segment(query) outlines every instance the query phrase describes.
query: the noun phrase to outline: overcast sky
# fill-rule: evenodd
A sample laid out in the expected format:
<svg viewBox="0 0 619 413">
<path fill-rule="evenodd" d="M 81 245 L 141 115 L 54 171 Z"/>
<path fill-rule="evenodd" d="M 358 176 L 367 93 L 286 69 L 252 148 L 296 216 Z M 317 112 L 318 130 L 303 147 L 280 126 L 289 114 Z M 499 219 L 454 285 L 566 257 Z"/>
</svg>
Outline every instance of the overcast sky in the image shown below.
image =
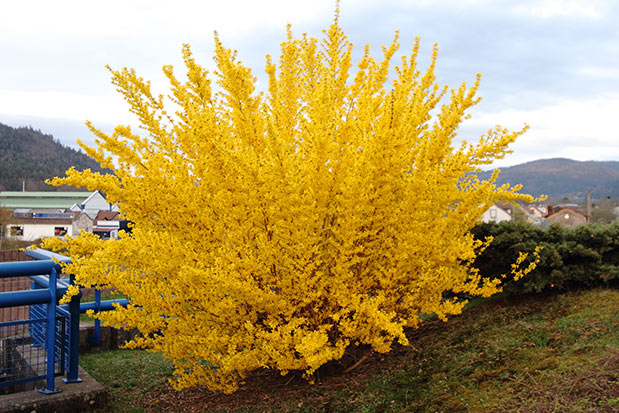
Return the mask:
<svg viewBox="0 0 619 413">
<path fill-rule="evenodd" d="M 390 43 L 395 30 L 400 30 L 401 52 L 409 53 L 415 35 L 422 38 L 422 63 L 427 63 L 432 44 L 439 44 L 438 82 L 456 87 L 463 81 L 472 82 L 476 73 L 483 73 L 480 95 L 483 99 L 459 133 L 461 138 L 471 141 L 496 124 L 519 130 L 525 122 L 532 127 L 513 147 L 514 152 L 495 166 L 511 165 L 542 158 L 565 157 L 578 160 L 619 160 L 619 1 L 609 0 L 341 0 L 341 25 L 359 54 L 365 44 L 370 43 L 377 57 L 380 45 Z M 104 2 L 70 1 L 0 1 L 0 9 L 0 122 L 13 126 L 29 126 L 53 135 L 66 145 L 75 146 L 76 137 L 91 143 L 93 138 L 83 124 L 87 119 L 108 133 L 117 124 L 136 123 L 110 82 L 110 75 L 105 66 L 134 68 L 143 77 L 152 81 L 155 92 L 167 93 L 161 66 L 171 63 L 180 69 L 182 43 L 189 43 L 199 64 L 212 67 L 213 31 L 217 29 L 225 46 L 239 50 L 239 57 L 264 82 L 264 55 L 277 55 L 288 22 L 296 35 L 305 32 L 318 38 L 332 20 L 335 0 L 238 0 L 216 1 L 108 0 Z"/>
</svg>

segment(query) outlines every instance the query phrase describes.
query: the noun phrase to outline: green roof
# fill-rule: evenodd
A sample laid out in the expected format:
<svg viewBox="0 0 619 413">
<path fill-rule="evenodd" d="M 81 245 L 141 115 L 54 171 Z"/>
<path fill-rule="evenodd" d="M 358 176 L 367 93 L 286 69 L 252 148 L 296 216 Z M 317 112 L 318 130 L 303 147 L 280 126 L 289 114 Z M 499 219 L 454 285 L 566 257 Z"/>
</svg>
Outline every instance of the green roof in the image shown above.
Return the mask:
<svg viewBox="0 0 619 413">
<path fill-rule="evenodd" d="M 94 192 L 17 192 L 5 191 L 0 193 L 0 207 L 11 209 L 22 208 L 66 209 L 76 204 L 81 204 Z"/>
</svg>

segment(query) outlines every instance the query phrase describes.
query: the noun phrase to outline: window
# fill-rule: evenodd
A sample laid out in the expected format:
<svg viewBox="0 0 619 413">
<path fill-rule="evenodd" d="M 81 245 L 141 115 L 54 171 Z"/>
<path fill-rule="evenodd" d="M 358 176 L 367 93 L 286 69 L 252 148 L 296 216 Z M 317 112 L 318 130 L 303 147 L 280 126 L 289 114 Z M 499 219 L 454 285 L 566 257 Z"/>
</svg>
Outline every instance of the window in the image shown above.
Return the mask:
<svg viewBox="0 0 619 413">
<path fill-rule="evenodd" d="M 23 236 L 24 230 L 23 226 L 11 226 L 10 229 L 10 235 L 13 236 Z"/>
<path fill-rule="evenodd" d="M 55 227 L 54 230 L 54 235 L 57 236 L 65 236 L 67 233 L 67 228 L 65 227 Z"/>
<path fill-rule="evenodd" d="M 493 208 L 491 208 L 489 212 L 490 216 L 490 218 L 494 219 L 495 218 L 497 217 L 497 210 Z"/>
</svg>

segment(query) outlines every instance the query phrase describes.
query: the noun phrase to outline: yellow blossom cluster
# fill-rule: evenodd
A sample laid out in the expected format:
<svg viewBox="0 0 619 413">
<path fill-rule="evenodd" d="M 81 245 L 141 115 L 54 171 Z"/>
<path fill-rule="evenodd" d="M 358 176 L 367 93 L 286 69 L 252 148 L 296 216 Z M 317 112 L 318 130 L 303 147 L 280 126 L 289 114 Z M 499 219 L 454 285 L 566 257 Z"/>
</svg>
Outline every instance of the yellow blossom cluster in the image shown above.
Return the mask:
<svg viewBox="0 0 619 413">
<path fill-rule="evenodd" d="M 379 352 L 388 352 L 395 341 L 406 345 L 405 327 L 418 327 L 420 314 L 436 314 L 441 320 L 460 312 L 465 302 L 451 297 L 461 294 L 488 296 L 498 291 L 500 279 L 484 279 L 470 263 L 491 240 L 475 240 L 469 232 L 486 209 L 497 201 L 533 200 L 517 191 L 521 188 L 495 185 L 496 174 L 486 181 L 478 180 L 480 169 L 509 152 L 508 146 L 524 131 L 510 132 L 498 126 L 474 143 L 453 144 L 467 110 L 480 100 L 475 96 L 481 79 L 454 89 L 438 86 L 434 73 L 438 49 L 434 47 L 427 71 L 418 69 L 419 38 L 415 40 L 410 54 L 392 65 L 399 47 L 398 34 L 377 60 L 367 47 L 353 70 L 352 45 L 341 30 L 337 15 L 321 41 L 305 35 L 295 39 L 289 27 L 278 64 L 267 56 L 268 91 L 255 91 L 256 78 L 215 35 L 215 79 L 193 59 L 189 46 L 182 48 L 187 75 L 178 79 L 170 65 L 162 68 L 170 83 L 170 96 L 154 95 L 149 84 L 130 69 L 111 70 L 114 83 L 147 133 L 137 134 L 127 126 L 119 126 L 109 135 L 88 124 L 96 139 L 95 147 L 80 146 L 104 167 L 115 169 L 112 175 L 69 169 L 66 177 L 52 179 L 55 185 L 65 184 L 102 190 L 133 225 L 132 235 L 121 232 L 119 240 L 103 241 L 88 232 L 66 241 L 48 240 L 44 246 L 67 251 L 73 262 L 66 268 L 82 286 L 113 287 L 130 297 L 130 306 L 98 315 L 105 323 L 122 328 L 137 328 L 141 335 L 129 345 L 162 353 L 174 362 L 176 388 L 204 385 L 213 390 L 232 392 L 249 372 L 261 368 L 304 371 L 308 377 L 324 363 L 341 358 L 349 345 L 367 344 Z M 513 268 L 520 276 L 532 268 L 519 269 L 524 257 Z"/>
</svg>

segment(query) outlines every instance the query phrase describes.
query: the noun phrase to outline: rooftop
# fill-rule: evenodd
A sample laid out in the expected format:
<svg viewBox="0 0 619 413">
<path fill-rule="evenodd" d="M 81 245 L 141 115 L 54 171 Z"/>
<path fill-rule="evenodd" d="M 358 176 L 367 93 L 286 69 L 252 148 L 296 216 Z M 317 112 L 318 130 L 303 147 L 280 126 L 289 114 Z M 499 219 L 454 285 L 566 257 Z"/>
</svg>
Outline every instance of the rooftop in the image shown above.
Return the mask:
<svg viewBox="0 0 619 413">
<path fill-rule="evenodd" d="M 4 191 L 0 193 L 0 207 L 11 209 L 24 208 L 62 209 L 67 209 L 76 203 L 81 204 L 95 192 L 20 192 Z"/>
</svg>

